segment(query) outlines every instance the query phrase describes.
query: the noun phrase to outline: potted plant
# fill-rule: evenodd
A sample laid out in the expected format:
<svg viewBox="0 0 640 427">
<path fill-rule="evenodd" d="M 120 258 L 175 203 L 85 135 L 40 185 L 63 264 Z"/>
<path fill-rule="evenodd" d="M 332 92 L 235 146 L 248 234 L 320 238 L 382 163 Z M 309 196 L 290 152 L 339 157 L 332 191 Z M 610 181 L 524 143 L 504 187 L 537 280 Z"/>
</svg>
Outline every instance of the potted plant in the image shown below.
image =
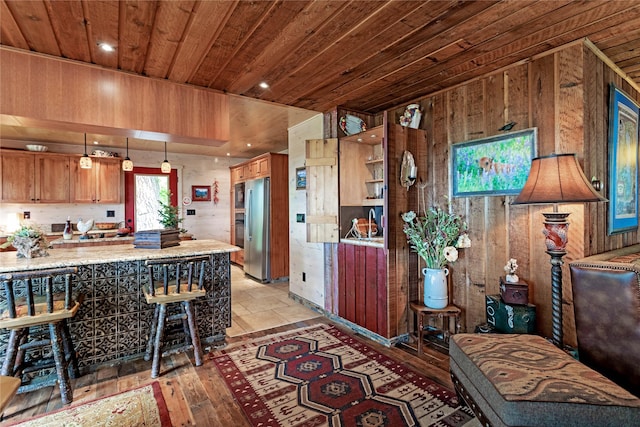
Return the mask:
<svg viewBox="0 0 640 427">
<path fill-rule="evenodd" d="M 421 218 L 412 211 L 402 214 L 402 218 L 404 222 L 403 230 L 411 247 L 426 263 L 426 268 L 421 269 L 424 276 L 424 303 L 427 307 L 441 309 L 448 305 L 448 292 L 446 278 L 449 273 L 446 265 L 458 259 L 458 248 L 468 248 L 472 244 L 467 234 L 467 224 L 463 220 L 461 216 L 438 207 L 430 207 Z"/>
<path fill-rule="evenodd" d="M 160 207 L 158 211 L 159 217 L 160 215 L 159 221 L 165 229 L 175 229 L 179 231 L 181 240 L 186 240 L 191 239 L 191 235 L 187 231 L 186 229 L 180 227 L 180 225 L 184 219 L 179 216 L 179 210 L 178 206 L 173 206 L 167 202 L 159 201 Z"/>
<path fill-rule="evenodd" d="M 48 243 L 44 234 L 42 231 L 32 226 L 22 225 L 18 230 L 13 233 L 1 247 L 5 248 L 12 245 L 17 249 L 17 258 L 33 258 L 47 256 L 49 255 L 47 249 Z"/>
</svg>

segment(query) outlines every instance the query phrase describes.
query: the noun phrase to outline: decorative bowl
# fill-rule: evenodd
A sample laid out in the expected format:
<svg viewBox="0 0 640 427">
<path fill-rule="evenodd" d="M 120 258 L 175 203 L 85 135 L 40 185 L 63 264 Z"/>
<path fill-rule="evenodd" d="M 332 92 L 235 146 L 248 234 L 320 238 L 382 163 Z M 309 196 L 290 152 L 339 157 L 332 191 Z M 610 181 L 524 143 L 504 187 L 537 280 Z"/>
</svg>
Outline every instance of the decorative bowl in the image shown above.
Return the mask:
<svg viewBox="0 0 640 427">
<path fill-rule="evenodd" d="M 44 145 L 31 144 L 27 144 L 26 146 L 27 150 L 37 152 L 46 152 L 48 149 L 48 147 Z"/>
<path fill-rule="evenodd" d="M 94 227 L 99 230 L 109 230 L 114 229 L 118 227 L 119 223 L 115 222 L 96 222 L 95 224 L 94 222 Z"/>
</svg>

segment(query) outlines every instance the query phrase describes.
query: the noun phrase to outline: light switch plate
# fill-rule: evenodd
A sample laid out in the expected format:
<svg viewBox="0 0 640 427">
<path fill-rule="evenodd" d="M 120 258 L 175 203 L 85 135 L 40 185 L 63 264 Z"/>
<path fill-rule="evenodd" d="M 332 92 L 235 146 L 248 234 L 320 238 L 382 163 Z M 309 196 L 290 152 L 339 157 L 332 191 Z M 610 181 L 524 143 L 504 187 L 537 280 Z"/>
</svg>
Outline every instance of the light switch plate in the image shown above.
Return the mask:
<svg viewBox="0 0 640 427">
<path fill-rule="evenodd" d="M 300 223 L 304 223 L 305 221 L 305 214 L 303 213 L 297 213 L 296 216 L 296 222 Z"/>
</svg>

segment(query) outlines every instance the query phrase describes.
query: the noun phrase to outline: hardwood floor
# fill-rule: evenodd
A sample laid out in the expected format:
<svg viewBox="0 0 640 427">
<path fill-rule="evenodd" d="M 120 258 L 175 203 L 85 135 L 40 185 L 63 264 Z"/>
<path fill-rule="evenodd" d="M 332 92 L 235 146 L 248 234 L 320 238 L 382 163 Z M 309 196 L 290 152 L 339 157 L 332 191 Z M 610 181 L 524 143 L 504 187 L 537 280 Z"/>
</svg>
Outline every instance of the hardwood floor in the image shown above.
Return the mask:
<svg viewBox="0 0 640 427">
<path fill-rule="evenodd" d="M 193 365 L 193 356 L 191 352 L 165 356 L 162 360 L 159 382 L 170 413 L 172 424 L 176 426 L 231 426 L 242 427 L 250 425 L 219 374 L 213 363 L 206 361 L 210 357 L 206 354 L 204 364 L 198 368 Z M 141 359 L 114 366 L 104 366 L 73 381 L 74 405 L 123 391 L 152 382 L 150 377 L 151 363 Z M 397 348 L 387 348 L 361 336 L 362 339 L 382 353 L 388 355 L 450 389 L 453 390 L 449 375 L 449 360 L 448 356 L 427 347 L 422 357 L 417 357 L 414 350 Z M 4 421 L 0 425 L 5 425 L 58 409 L 63 407 L 60 397 L 59 388 L 55 386 L 17 395 L 5 410 Z M 281 326 L 227 338 L 227 349 L 251 339 L 319 323 L 334 324 L 325 317 L 316 317 Z"/>
</svg>

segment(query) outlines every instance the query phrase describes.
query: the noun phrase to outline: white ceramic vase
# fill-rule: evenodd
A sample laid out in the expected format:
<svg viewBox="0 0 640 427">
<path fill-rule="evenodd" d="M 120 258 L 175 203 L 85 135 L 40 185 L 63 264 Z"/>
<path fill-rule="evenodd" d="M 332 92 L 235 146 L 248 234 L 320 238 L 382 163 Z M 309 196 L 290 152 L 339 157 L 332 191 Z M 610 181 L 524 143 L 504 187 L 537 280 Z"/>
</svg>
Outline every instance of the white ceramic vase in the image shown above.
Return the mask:
<svg viewBox="0 0 640 427">
<path fill-rule="evenodd" d="M 422 272 L 424 276 L 424 305 L 430 308 L 441 309 L 445 308 L 448 304 L 448 294 L 447 277 L 450 271 L 446 268 L 438 269 L 423 268 Z"/>
</svg>

